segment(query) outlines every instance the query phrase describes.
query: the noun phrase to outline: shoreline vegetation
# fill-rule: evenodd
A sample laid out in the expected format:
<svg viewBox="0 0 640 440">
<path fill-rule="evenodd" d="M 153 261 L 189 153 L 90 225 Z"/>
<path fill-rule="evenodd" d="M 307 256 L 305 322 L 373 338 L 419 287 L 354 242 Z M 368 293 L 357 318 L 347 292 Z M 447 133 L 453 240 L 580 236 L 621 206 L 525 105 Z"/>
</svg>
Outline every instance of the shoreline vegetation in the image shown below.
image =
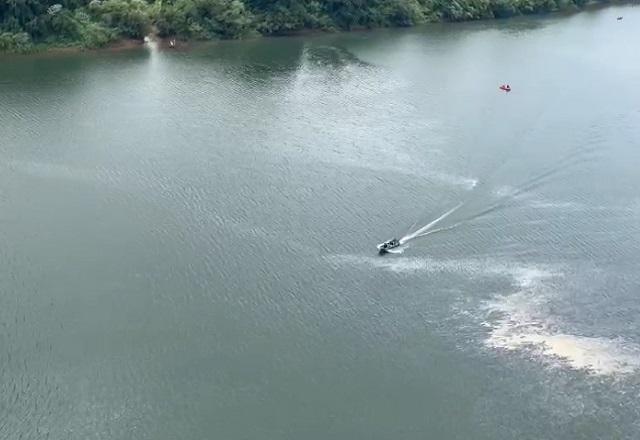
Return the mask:
<svg viewBox="0 0 640 440">
<path fill-rule="evenodd" d="M 147 37 L 164 40 L 193 41 L 252 38 L 262 36 L 293 35 L 308 31 L 345 31 L 389 27 L 408 27 L 430 22 L 454 22 L 491 19 L 565 11 L 578 11 L 591 4 L 610 4 L 607 0 L 282 0 L 26 0 L 18 1 L 0 1 L 0 53 L 25 53 L 49 50 L 65 50 L 133 47 Z"/>
</svg>

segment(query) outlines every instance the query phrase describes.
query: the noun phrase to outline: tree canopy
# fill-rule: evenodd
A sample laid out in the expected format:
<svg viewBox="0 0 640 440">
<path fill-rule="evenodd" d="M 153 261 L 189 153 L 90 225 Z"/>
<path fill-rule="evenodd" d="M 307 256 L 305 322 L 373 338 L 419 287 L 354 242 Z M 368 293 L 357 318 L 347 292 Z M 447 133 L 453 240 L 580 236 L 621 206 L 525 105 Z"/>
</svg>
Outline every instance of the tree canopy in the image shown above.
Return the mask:
<svg viewBox="0 0 640 440">
<path fill-rule="evenodd" d="M 459 21 L 509 17 L 522 14 L 532 14 L 581 7 L 587 0 L 0 0 L 0 51 L 16 51 L 27 50 L 34 44 L 78 45 L 88 47 L 99 47 L 121 38 L 139 39 L 151 32 L 157 32 L 160 36 L 187 39 L 232 39 L 255 35 L 280 35 L 308 29 L 335 30 L 396 26 L 411 26 L 429 21 Z"/>
</svg>

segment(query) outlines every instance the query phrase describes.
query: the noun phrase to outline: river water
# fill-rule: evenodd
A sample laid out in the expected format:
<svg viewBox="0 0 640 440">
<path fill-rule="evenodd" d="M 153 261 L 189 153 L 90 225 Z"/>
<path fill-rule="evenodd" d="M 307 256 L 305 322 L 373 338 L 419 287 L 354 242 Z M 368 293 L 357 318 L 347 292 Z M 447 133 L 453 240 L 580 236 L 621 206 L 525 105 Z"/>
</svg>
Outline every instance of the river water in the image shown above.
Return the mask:
<svg viewBox="0 0 640 440">
<path fill-rule="evenodd" d="M 627 6 L 553 17 L 212 44 L 179 51 L 150 46 L 131 51 L 1 58 L 0 69 L 0 439 L 278 439 L 640 439 L 640 172 L 640 63 L 638 57 L 640 9 Z M 438 225 L 449 229 L 407 242 L 400 253 L 379 257 L 375 244 L 419 228 L 459 204 L 463 205 Z M 510 83 L 512 93 L 498 91 L 500 83 Z"/>
</svg>

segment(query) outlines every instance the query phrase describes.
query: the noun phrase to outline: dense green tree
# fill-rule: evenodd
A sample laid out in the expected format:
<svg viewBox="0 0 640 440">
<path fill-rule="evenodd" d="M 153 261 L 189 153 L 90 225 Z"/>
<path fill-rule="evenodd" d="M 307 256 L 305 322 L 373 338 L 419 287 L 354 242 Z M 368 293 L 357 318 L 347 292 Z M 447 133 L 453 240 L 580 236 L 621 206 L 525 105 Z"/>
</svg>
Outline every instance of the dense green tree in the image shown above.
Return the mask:
<svg viewBox="0 0 640 440">
<path fill-rule="evenodd" d="M 241 0 L 176 0 L 172 2 L 165 1 L 160 8 L 156 24 L 161 36 L 175 35 L 187 38 L 203 39 L 222 38 L 238 38 L 248 35 L 254 28 L 254 17 Z"/>
<path fill-rule="evenodd" d="M 318 1 L 300 0 L 279 0 L 267 2 L 263 0 L 247 0 L 247 4 L 254 9 L 256 16 L 257 29 L 264 34 L 283 34 L 298 31 L 305 29 L 328 29 L 332 27 L 332 23 L 323 7 L 322 3 Z"/>
<path fill-rule="evenodd" d="M 151 30 L 151 9 L 148 3 L 142 0 L 92 0 L 88 9 L 91 15 L 99 22 L 110 28 L 116 29 L 123 36 L 133 38 L 141 39 Z"/>
<path fill-rule="evenodd" d="M 421 23 L 425 21 L 425 11 L 421 4 L 416 0 L 388 0 L 383 6 L 383 15 L 385 18 L 385 25 L 396 26 L 413 26 Z"/>
<path fill-rule="evenodd" d="M 532 14 L 565 9 L 574 9 L 585 5 L 588 0 L 0 0 L 0 51 L 27 51 L 35 44 L 73 44 L 89 47 L 101 47 L 118 38 L 140 39 L 154 30 L 161 36 L 175 36 L 186 39 L 242 38 L 253 34 L 278 35 L 309 29 L 331 30 L 393 26 L 411 26 L 427 21 L 459 21 L 509 17 L 522 14 Z"/>
</svg>

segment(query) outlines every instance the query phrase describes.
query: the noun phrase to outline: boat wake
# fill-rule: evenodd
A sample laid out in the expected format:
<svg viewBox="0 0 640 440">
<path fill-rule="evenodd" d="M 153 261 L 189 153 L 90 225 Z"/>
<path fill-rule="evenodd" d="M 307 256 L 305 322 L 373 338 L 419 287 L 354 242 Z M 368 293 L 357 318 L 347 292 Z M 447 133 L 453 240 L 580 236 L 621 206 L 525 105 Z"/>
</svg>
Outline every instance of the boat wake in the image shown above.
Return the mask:
<svg viewBox="0 0 640 440">
<path fill-rule="evenodd" d="M 472 319 L 482 330 L 480 343 L 486 348 L 501 354 L 518 353 L 525 359 L 538 362 L 551 368 L 567 368 L 583 372 L 596 377 L 620 377 L 640 372 L 640 344 L 625 336 L 613 337 L 598 334 L 598 330 L 586 335 L 559 314 L 553 312 L 556 307 L 556 298 L 562 295 L 567 284 L 562 266 L 541 264 L 525 264 L 508 259 L 472 258 L 443 259 L 439 258 L 405 257 L 386 259 L 356 255 L 334 255 L 328 260 L 338 268 L 347 265 L 384 270 L 410 277 L 414 276 L 422 278 L 425 273 L 452 281 L 451 275 L 459 275 L 470 280 L 475 286 L 490 285 L 495 286 L 498 280 L 507 281 L 506 290 L 475 300 L 469 298 L 464 300 L 465 305 L 462 309 L 464 319 Z M 454 297 L 452 303 L 453 311 L 460 311 Z M 481 287 L 471 296 L 475 298 L 484 292 Z"/>
<path fill-rule="evenodd" d="M 483 324 L 488 330 L 485 346 L 489 348 L 504 351 L 520 351 L 536 358 L 543 358 L 547 363 L 567 366 L 576 370 L 581 370 L 596 376 L 616 376 L 634 373 L 640 369 L 640 346 L 621 337 L 614 338 L 583 335 L 578 332 L 567 331 L 572 327 L 560 321 L 559 317 L 549 314 L 549 305 L 557 293 L 554 288 L 553 278 L 562 278 L 563 274 L 534 269 L 524 268 L 511 273 L 516 291 L 507 295 L 497 295 L 491 300 L 485 301 L 482 308 L 486 314 L 486 320 Z"/>
<path fill-rule="evenodd" d="M 435 226 L 455 212 L 465 204 L 460 202 L 458 205 L 443 214 L 439 217 L 413 232 L 408 234 L 399 239 L 401 245 L 402 245 L 413 239 L 431 234 L 440 231 L 444 230 L 446 228 L 440 228 L 432 230 Z"/>
<path fill-rule="evenodd" d="M 574 166 L 588 162 L 590 154 L 595 151 L 588 148 L 581 148 L 576 152 L 572 152 L 561 158 L 553 165 L 526 180 L 516 187 L 509 188 L 509 190 L 493 193 L 493 201 L 480 206 L 476 205 L 475 209 L 471 206 L 474 199 L 478 200 L 478 192 L 483 185 L 474 185 L 473 190 L 465 201 L 459 203 L 438 217 L 416 230 L 408 233 L 399 239 L 399 244 L 403 245 L 412 240 L 434 234 L 451 230 L 495 212 L 512 206 L 523 199 L 526 194 L 536 189 L 558 175 Z M 469 213 L 451 224 L 443 224 L 445 220 L 463 208 Z"/>
</svg>

